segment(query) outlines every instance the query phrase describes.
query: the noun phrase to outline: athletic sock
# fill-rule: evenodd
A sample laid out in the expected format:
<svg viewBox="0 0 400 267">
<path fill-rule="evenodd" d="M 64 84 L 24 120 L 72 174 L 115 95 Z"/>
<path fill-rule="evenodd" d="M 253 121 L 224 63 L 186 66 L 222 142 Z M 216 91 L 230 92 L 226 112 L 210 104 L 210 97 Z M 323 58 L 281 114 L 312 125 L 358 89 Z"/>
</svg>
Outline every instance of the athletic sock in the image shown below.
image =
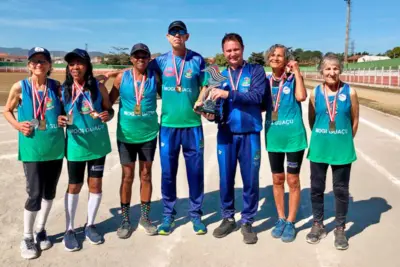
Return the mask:
<svg viewBox="0 0 400 267">
<path fill-rule="evenodd" d="M 102 195 L 102 193 L 89 193 L 88 210 L 88 217 L 87 226 L 93 225 L 95 220 L 96 215 L 101 201 Z"/>
<path fill-rule="evenodd" d="M 24 212 L 24 239 L 32 239 L 33 237 L 33 228 L 35 220 L 37 213 L 37 211 L 29 211 L 25 209 Z"/>
<path fill-rule="evenodd" d="M 43 198 L 41 204 L 41 209 L 38 213 L 37 217 L 36 228 L 37 232 L 40 232 L 45 229 L 45 225 L 47 221 L 50 211 L 52 206 L 53 200 L 48 200 Z"/>
<path fill-rule="evenodd" d="M 130 210 L 130 203 L 125 203 L 127 204 L 121 203 L 121 210 L 122 220 L 123 222 L 127 222 L 130 223 L 129 208 Z"/>
<path fill-rule="evenodd" d="M 149 219 L 150 206 L 151 202 L 141 202 L 141 217 L 146 220 L 148 221 Z"/>
<path fill-rule="evenodd" d="M 79 199 L 79 194 L 72 194 L 66 193 L 65 196 L 65 202 L 66 222 L 66 227 L 67 231 L 70 230 L 74 230 L 74 221 L 77 207 Z"/>
</svg>

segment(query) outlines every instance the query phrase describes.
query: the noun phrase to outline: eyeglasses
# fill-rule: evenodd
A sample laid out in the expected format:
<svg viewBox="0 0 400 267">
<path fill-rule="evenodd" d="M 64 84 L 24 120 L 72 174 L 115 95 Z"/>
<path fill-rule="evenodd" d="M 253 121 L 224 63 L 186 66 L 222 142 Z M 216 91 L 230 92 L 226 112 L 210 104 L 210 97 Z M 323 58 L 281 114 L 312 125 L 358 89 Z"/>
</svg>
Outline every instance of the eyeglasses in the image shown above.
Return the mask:
<svg viewBox="0 0 400 267">
<path fill-rule="evenodd" d="M 31 63 L 35 65 L 39 64 L 43 64 L 41 65 L 48 63 L 50 63 L 46 60 L 33 59 L 29 61 Z"/>
<path fill-rule="evenodd" d="M 181 36 L 182 35 L 186 35 L 187 33 L 187 31 L 182 29 L 173 29 L 169 31 L 169 35 L 176 36 L 177 34 Z"/>
</svg>

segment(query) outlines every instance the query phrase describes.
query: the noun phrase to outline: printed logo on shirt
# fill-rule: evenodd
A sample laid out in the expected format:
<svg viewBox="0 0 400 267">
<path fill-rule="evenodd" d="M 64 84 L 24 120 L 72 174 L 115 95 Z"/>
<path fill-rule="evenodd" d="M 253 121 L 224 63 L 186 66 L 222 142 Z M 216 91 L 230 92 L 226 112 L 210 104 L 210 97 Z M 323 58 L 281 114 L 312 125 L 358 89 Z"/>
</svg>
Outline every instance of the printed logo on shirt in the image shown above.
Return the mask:
<svg viewBox="0 0 400 267">
<path fill-rule="evenodd" d="M 163 75 L 167 77 L 171 77 L 175 76 L 175 73 L 173 67 L 167 67 L 164 71 Z"/>
<path fill-rule="evenodd" d="M 338 99 L 343 102 L 346 101 L 347 97 L 345 94 L 339 94 Z"/>
<path fill-rule="evenodd" d="M 245 77 L 242 83 L 242 86 L 250 86 L 250 78 L 246 77 Z"/>
<path fill-rule="evenodd" d="M 190 68 L 185 74 L 185 78 L 191 79 L 192 77 L 192 71 Z"/>
<path fill-rule="evenodd" d="M 286 86 L 286 87 L 283 88 L 283 93 L 287 95 L 288 94 L 290 93 L 291 89 L 290 88 Z"/>
<path fill-rule="evenodd" d="M 46 106 L 46 110 L 50 110 L 54 108 L 54 104 L 52 99 L 47 96 L 46 97 L 45 102 Z"/>
</svg>

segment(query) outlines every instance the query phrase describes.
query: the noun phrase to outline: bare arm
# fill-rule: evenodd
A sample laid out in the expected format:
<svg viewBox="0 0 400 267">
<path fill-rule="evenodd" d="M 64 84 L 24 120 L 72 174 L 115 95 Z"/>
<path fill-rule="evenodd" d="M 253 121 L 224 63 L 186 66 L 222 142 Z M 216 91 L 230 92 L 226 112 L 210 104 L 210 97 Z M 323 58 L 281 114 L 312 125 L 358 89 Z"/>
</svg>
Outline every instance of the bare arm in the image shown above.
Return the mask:
<svg viewBox="0 0 400 267">
<path fill-rule="evenodd" d="M 359 102 L 357 93 L 355 89 L 351 88 L 350 89 L 351 108 L 352 131 L 353 137 L 353 138 L 355 137 L 358 129 L 359 121 Z"/>
<path fill-rule="evenodd" d="M 309 101 L 309 105 L 308 116 L 310 129 L 312 130 L 315 122 L 315 88 L 311 93 Z"/>
<path fill-rule="evenodd" d="M 112 71 L 106 73 L 105 76 L 108 78 L 115 77 L 127 70 L 129 70 L 132 68 L 127 68 L 123 69 Z"/>
<path fill-rule="evenodd" d="M 295 76 L 295 95 L 296 99 L 298 102 L 302 102 L 306 100 L 307 96 L 307 92 L 304 83 L 304 81 L 299 68 L 298 63 L 297 61 L 290 61 L 288 64 L 291 68 L 292 69 Z"/>
<path fill-rule="evenodd" d="M 113 83 L 113 86 L 109 94 L 109 99 L 112 106 L 116 101 L 120 95 L 120 87 L 122 79 L 122 73 L 119 73 L 117 77 L 115 79 Z"/>
<path fill-rule="evenodd" d="M 20 82 L 16 82 L 12 87 L 10 91 L 8 99 L 6 105 L 5 105 L 3 114 L 7 121 L 17 130 L 21 132 L 26 136 L 30 135 L 32 131 L 32 129 L 30 126 L 30 121 L 18 122 L 13 113 L 15 109 L 19 104 L 21 100 L 22 92 L 22 90 Z"/>
</svg>

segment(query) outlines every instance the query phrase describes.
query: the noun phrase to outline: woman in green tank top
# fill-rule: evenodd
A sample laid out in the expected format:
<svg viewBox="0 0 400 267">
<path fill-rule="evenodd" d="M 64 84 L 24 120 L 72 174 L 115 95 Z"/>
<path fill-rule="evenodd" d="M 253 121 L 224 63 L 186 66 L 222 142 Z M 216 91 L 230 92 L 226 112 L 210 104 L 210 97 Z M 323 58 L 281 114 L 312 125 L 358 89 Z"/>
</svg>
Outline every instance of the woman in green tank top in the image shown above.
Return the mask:
<svg viewBox="0 0 400 267">
<path fill-rule="evenodd" d="M 301 103 L 306 99 L 307 94 L 297 61 L 291 60 L 291 56 L 286 46 L 275 44 L 266 53 L 266 60 L 272 69 L 272 74 L 268 76 L 269 87 L 266 90 L 271 90 L 272 102 L 272 112 L 267 112 L 265 127 L 265 139 L 273 180 L 273 192 L 279 219 L 271 233 L 274 238 L 279 238 L 284 242 L 292 242 L 295 238 L 296 234 L 296 230 L 294 225 L 298 208 L 300 201 L 300 186 L 299 175 L 305 150 L 307 146 L 307 138 L 302 116 L 302 112 Z M 284 198 L 285 190 L 284 186 L 286 180 L 289 188 L 289 209 L 288 216 L 285 215 L 285 208 Z M 287 174 L 285 174 L 284 163 L 286 156 L 287 162 Z"/>
<path fill-rule="evenodd" d="M 18 153 L 18 159 L 22 161 L 26 180 L 26 189 L 28 196 L 24 211 L 24 230 L 23 239 L 20 246 L 22 258 L 31 259 L 39 256 L 38 247 L 42 250 L 49 249 L 52 245 L 46 234 L 45 225 L 52 205 L 61 171 L 64 154 L 64 147 L 65 139 L 63 129 L 57 126 L 57 117 L 61 114 L 62 110 L 60 99 L 61 92 L 59 83 L 49 78 L 51 69 L 51 59 L 49 51 L 41 47 L 33 47 L 28 54 L 28 66 L 30 77 L 14 84 L 11 89 L 8 100 L 4 109 L 4 115 L 8 122 L 19 132 Z M 18 106 L 18 119 L 16 119 L 13 112 Z M 36 218 L 35 239 L 33 229 Z"/>
<path fill-rule="evenodd" d="M 311 198 L 314 223 L 310 232 L 305 239 L 312 244 L 318 243 L 320 239 L 326 236 L 325 228 L 323 224 L 324 216 L 324 195 L 327 169 L 331 165 L 333 180 L 333 190 L 335 197 L 336 228 L 334 232 L 335 238 L 335 247 L 340 250 L 344 250 L 348 248 L 348 243 L 345 233 L 346 215 L 347 215 L 349 199 L 349 185 L 351 166 L 356 159 L 355 147 L 353 139 L 357 132 L 359 117 L 359 104 L 356 91 L 347 84 L 340 81 L 340 75 L 343 67 L 339 58 L 334 54 L 329 53 L 323 57 L 319 66 L 320 72 L 324 79 L 324 83 L 316 87 L 313 91 L 310 97 L 309 110 L 309 121 L 312 131 L 309 151 L 307 156 L 310 161 L 311 173 Z"/>
<path fill-rule="evenodd" d="M 90 57 L 86 51 L 81 49 L 76 49 L 65 56 L 65 60 L 68 64 L 66 70 L 66 80 L 63 85 L 63 99 L 66 116 L 59 116 L 59 125 L 63 127 L 67 126 L 67 137 L 66 156 L 68 163 L 69 184 L 65 197 L 65 206 L 67 226 L 63 241 L 67 251 L 75 251 L 80 249 L 80 244 L 78 243 L 74 229 L 74 220 L 80 192 L 84 181 L 85 171 L 87 167 L 89 194 L 87 222 L 85 226 L 85 235 L 87 240 L 93 244 L 101 244 L 104 240 L 102 236 L 98 233 L 94 224 L 95 219 L 100 203 L 102 196 L 102 180 L 104 169 L 106 155 L 111 152 L 111 145 L 106 122 L 112 119 L 113 112 L 108 96 L 108 92 L 103 83 L 98 83 L 93 76 L 93 68 L 91 62 Z"/>
</svg>

